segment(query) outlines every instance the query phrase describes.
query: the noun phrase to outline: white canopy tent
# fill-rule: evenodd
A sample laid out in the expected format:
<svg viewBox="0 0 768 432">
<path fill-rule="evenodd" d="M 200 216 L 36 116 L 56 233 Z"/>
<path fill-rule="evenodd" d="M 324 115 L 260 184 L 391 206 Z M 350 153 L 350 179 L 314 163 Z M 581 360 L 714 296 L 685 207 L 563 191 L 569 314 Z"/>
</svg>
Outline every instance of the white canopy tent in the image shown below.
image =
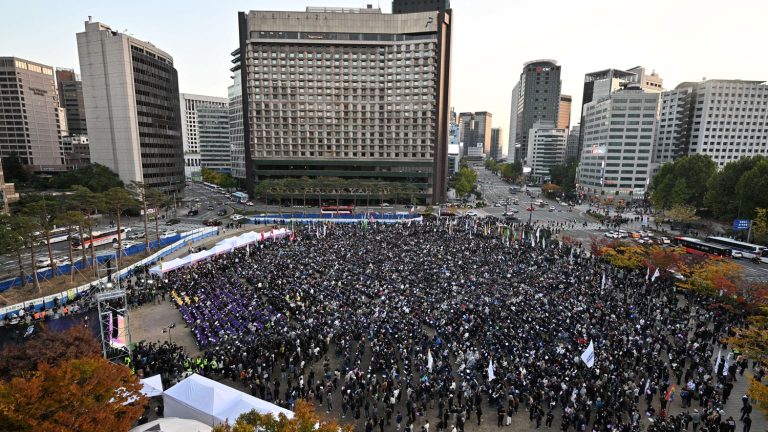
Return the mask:
<svg viewBox="0 0 768 432">
<path fill-rule="evenodd" d="M 259 413 L 278 415 L 282 413 L 291 418 L 294 413 L 280 407 L 194 373 L 163 393 L 163 399 L 166 416 L 194 419 L 212 426 L 228 421 L 232 424 L 243 413 L 256 409 Z"/>
<path fill-rule="evenodd" d="M 290 230 L 283 228 L 261 232 L 258 233 L 253 231 L 244 233 L 240 235 L 222 240 L 214 247 L 208 250 L 194 253 L 182 258 L 177 258 L 158 265 L 150 269 L 150 273 L 158 275 L 204 260 L 219 254 L 232 252 L 236 248 L 238 248 L 264 240 L 272 238 L 280 238 L 290 234 Z"/>
<path fill-rule="evenodd" d="M 138 426 L 130 430 L 129 432 L 210 432 L 213 428 L 203 423 L 195 420 L 175 418 L 170 418 L 166 417 Z"/>
<path fill-rule="evenodd" d="M 160 374 L 140 380 L 144 387 L 141 389 L 141 393 L 148 397 L 159 396 L 163 394 L 163 386 L 161 376 Z"/>
</svg>

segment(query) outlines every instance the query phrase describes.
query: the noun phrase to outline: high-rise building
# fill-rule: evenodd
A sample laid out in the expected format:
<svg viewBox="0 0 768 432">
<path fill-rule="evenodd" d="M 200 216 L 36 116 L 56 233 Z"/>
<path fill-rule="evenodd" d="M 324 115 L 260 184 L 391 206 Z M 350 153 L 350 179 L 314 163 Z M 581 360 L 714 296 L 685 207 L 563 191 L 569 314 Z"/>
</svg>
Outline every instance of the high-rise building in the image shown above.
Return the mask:
<svg viewBox="0 0 768 432">
<path fill-rule="evenodd" d="M 228 98 L 182 93 L 179 96 L 179 102 L 182 112 L 181 118 L 182 136 L 184 148 L 185 170 L 185 176 L 194 180 L 200 181 L 202 177 L 201 168 L 205 167 L 209 168 L 202 159 L 200 137 L 201 132 L 199 127 L 198 112 L 198 108 L 203 107 L 220 108 L 224 108 L 228 107 Z M 214 165 L 219 166 L 221 161 L 217 161 Z M 214 151 L 219 154 L 220 150 Z M 227 166 L 227 173 L 229 169 Z"/>
<path fill-rule="evenodd" d="M 239 64 L 233 69 L 233 85 L 228 87 L 229 130 L 230 147 L 231 157 L 231 175 L 236 178 L 241 179 L 246 179 L 245 158 L 245 151 L 243 139 L 243 119 L 242 92 L 240 70 Z"/>
<path fill-rule="evenodd" d="M 490 155 L 491 149 L 492 114 L 487 112 L 467 112 L 459 114 L 460 124 L 460 140 L 464 146 L 464 155 L 466 156 L 471 153 L 476 154 L 485 154 L 486 157 Z M 476 147 L 480 148 L 479 152 L 470 150 Z"/>
<path fill-rule="evenodd" d="M 90 163 L 90 149 L 88 137 L 87 135 L 70 135 L 62 137 L 61 147 L 65 158 L 66 165 L 68 169 L 75 169 L 83 167 Z"/>
<path fill-rule="evenodd" d="M 67 69 L 57 68 L 55 72 L 60 107 L 65 108 L 66 117 L 66 121 L 68 133 L 63 135 L 87 135 L 87 129 L 83 96 L 82 83 L 78 75 L 71 69 Z"/>
<path fill-rule="evenodd" d="M 85 31 L 77 34 L 78 49 L 91 158 L 91 162 L 102 164 L 115 171 L 123 182 L 140 181 L 149 186 L 168 193 L 179 192 L 184 189 L 184 160 L 177 72 L 173 65 L 172 57 L 152 44 L 113 30 L 106 24 L 91 21 L 89 16 L 89 21 L 85 22 Z"/>
<path fill-rule="evenodd" d="M 434 3 L 413 0 L 414 3 L 394 1 L 394 14 L 383 14 L 380 9 L 308 8 L 304 12 L 286 11 L 255 11 L 239 13 L 240 40 L 239 59 L 244 58 L 242 78 L 247 182 L 294 176 L 328 176 L 410 183 L 418 189 L 417 197 L 432 203 L 444 202 L 447 185 L 451 12 L 446 1 Z"/>
<path fill-rule="evenodd" d="M 631 83 L 638 84 L 643 91 L 650 93 L 660 93 L 662 90 L 663 81 L 654 70 L 650 75 L 646 74 L 644 67 L 638 66 L 625 71 L 617 69 L 608 69 L 586 74 L 585 75 L 581 111 L 581 125 L 584 125 L 584 106 L 590 102 L 603 100 Z M 583 135 L 580 135 L 578 152 L 581 154 L 583 147 Z"/>
<path fill-rule="evenodd" d="M 572 97 L 569 95 L 560 94 L 560 100 L 558 110 L 558 117 L 556 127 L 560 129 L 564 129 L 568 130 L 570 127 L 571 110 L 572 102 Z"/>
<path fill-rule="evenodd" d="M 656 163 L 664 163 L 685 155 L 698 154 L 709 155 L 717 164 L 719 168 L 742 157 L 758 155 L 768 155 L 768 115 L 765 107 L 768 103 L 768 84 L 763 81 L 723 80 L 714 79 L 700 82 L 686 82 L 662 94 L 662 109 L 657 135 Z"/>
<path fill-rule="evenodd" d="M 588 103 L 584 108 L 584 122 L 581 126 L 581 134 L 584 138 L 584 145 L 580 158 L 577 180 L 580 190 L 590 196 L 619 196 L 625 198 L 643 198 L 653 171 L 652 161 L 655 129 L 659 113 L 660 94 L 644 92 L 638 84 L 631 84 L 606 98 Z"/>
<path fill-rule="evenodd" d="M 578 149 L 579 147 L 580 125 L 577 124 L 571 128 L 567 138 L 566 147 L 564 158 L 563 162 L 567 164 L 573 161 L 578 161 L 579 157 Z"/>
<path fill-rule="evenodd" d="M 225 173 L 230 173 L 231 169 L 231 160 L 229 119 L 229 110 L 228 106 L 216 106 L 207 104 L 203 104 L 196 107 L 198 124 L 200 152 L 202 167 Z"/>
<path fill-rule="evenodd" d="M 520 94 L 520 81 L 514 87 L 512 93 L 509 128 L 508 147 L 507 152 L 508 158 L 512 161 L 517 161 L 516 146 L 518 144 L 517 139 L 517 131 L 518 109 Z"/>
<path fill-rule="evenodd" d="M 64 171 L 66 167 L 63 154 L 60 147 L 62 122 L 52 67 L 45 65 L 14 57 L 0 57 L 0 88 L 2 92 L 0 99 L 0 157 L 17 156 L 22 164 L 29 166 L 33 171 L 40 172 Z"/>
<path fill-rule="evenodd" d="M 19 200 L 19 195 L 15 192 L 15 188 L 13 183 L 6 183 L 3 172 L 2 162 L 2 158 L 0 158 L 0 213 L 8 214 L 10 212 L 9 205 Z"/>
<path fill-rule="evenodd" d="M 553 60 L 535 60 L 525 64 L 519 80 L 520 90 L 517 109 L 516 136 L 516 155 L 515 160 L 524 160 L 528 154 L 528 134 L 536 121 L 548 121 L 557 123 L 559 119 L 561 84 L 560 76 L 562 68 Z M 525 161 L 526 165 L 530 165 L 530 161 Z"/>
<path fill-rule="evenodd" d="M 526 158 L 531 169 L 530 177 L 539 182 L 550 180 L 550 168 L 554 166 L 562 163 L 565 152 L 568 130 L 563 128 L 558 128 L 555 122 L 549 121 L 536 121 L 529 132 L 527 149 L 528 151 Z"/>
<path fill-rule="evenodd" d="M 492 128 L 491 131 L 490 148 L 489 157 L 496 161 L 502 160 L 505 156 L 504 151 L 501 140 L 502 138 L 502 128 Z"/>
</svg>

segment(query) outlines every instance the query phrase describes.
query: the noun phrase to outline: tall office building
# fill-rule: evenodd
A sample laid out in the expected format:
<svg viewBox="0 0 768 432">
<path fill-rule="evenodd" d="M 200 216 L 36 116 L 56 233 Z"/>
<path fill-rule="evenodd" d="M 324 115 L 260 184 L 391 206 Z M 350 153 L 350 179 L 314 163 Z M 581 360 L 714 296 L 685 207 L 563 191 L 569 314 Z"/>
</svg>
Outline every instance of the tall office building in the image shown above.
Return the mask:
<svg viewBox="0 0 768 432">
<path fill-rule="evenodd" d="M 184 160 L 177 72 L 173 65 L 173 58 L 152 44 L 113 30 L 104 23 L 90 21 L 85 22 L 85 31 L 77 34 L 78 49 L 91 158 L 91 162 L 102 164 L 115 171 L 123 182 L 140 181 L 149 186 L 168 193 L 179 192 L 184 188 Z"/>
<path fill-rule="evenodd" d="M 231 171 L 231 161 L 229 117 L 229 110 L 228 106 L 216 106 L 204 104 L 197 107 L 197 116 L 199 135 L 200 154 L 202 167 L 229 174 Z"/>
<path fill-rule="evenodd" d="M 487 112 L 465 112 L 459 114 L 460 124 L 460 141 L 464 146 L 464 155 L 467 156 L 471 153 L 474 155 L 479 154 L 484 154 L 487 158 L 491 152 L 492 114 Z M 478 147 L 480 151 L 472 150 Z"/>
<path fill-rule="evenodd" d="M 609 97 L 610 95 L 632 83 L 638 84 L 643 91 L 650 93 L 660 93 L 662 90 L 663 81 L 655 71 L 650 74 L 646 74 L 644 67 L 638 66 L 625 71 L 617 69 L 608 69 L 585 74 L 583 89 L 582 105 L 580 110 L 581 124 L 584 125 L 584 106 L 593 101 L 599 101 Z M 579 154 L 581 154 L 583 147 L 583 136 L 579 136 Z"/>
<path fill-rule="evenodd" d="M 516 161 L 517 130 L 518 108 L 520 96 L 520 81 L 513 88 L 511 100 L 509 130 L 507 154 L 510 161 Z"/>
<path fill-rule="evenodd" d="M 543 182 L 550 179 L 550 168 L 554 166 L 562 163 L 565 153 L 568 130 L 563 128 L 558 128 L 556 123 L 551 121 L 536 121 L 528 134 L 529 141 L 527 147 L 528 152 L 526 159 L 531 169 L 530 176 L 538 182 Z"/>
<path fill-rule="evenodd" d="M 240 65 L 239 64 L 233 68 L 233 84 L 228 87 L 229 132 L 231 159 L 231 175 L 236 178 L 241 179 L 246 179 L 245 156 L 245 149 L 243 139 L 244 132 L 243 127 L 242 85 L 241 87 Z"/>
<path fill-rule="evenodd" d="M 524 160 L 528 154 L 528 135 L 535 122 L 541 121 L 558 122 L 559 118 L 561 87 L 561 67 L 553 60 L 537 60 L 526 63 L 520 76 L 520 91 L 517 109 L 516 136 L 516 153 L 515 160 Z M 531 161 L 524 161 L 528 166 Z"/>
<path fill-rule="evenodd" d="M 240 43 L 238 60 L 242 58 L 243 116 L 247 181 L 294 176 L 331 176 L 410 183 L 418 188 L 417 197 L 432 203 L 444 202 L 447 185 L 451 12 L 447 2 L 397 1 L 393 2 L 394 14 L 383 14 L 380 9 L 308 8 L 304 12 L 284 11 L 255 11 L 239 13 Z"/>
<path fill-rule="evenodd" d="M 183 144 L 184 148 L 185 176 L 194 180 L 200 181 L 202 177 L 201 170 L 202 167 L 209 167 L 202 161 L 200 138 L 200 132 L 198 116 L 198 108 L 202 107 L 219 108 L 224 108 L 228 107 L 228 98 L 182 93 L 179 96 L 179 103 L 182 111 L 181 122 Z M 217 161 L 214 165 L 219 166 L 221 161 Z M 229 164 L 226 171 L 229 171 Z"/>
<path fill-rule="evenodd" d="M 2 164 L 2 158 L 0 158 L 0 213 L 10 214 L 9 205 L 19 200 L 19 195 L 15 192 L 15 188 L 13 183 L 6 183 L 5 181 Z"/>
<path fill-rule="evenodd" d="M 653 171 L 652 161 L 655 129 L 659 114 L 660 94 L 644 92 L 638 84 L 631 84 L 606 98 L 588 103 L 584 108 L 584 122 L 581 126 L 581 133 L 584 139 L 577 179 L 580 190 L 590 196 L 619 196 L 623 198 L 643 198 Z"/>
<path fill-rule="evenodd" d="M 502 160 L 505 156 L 504 151 L 501 140 L 502 138 L 502 128 L 492 128 L 491 131 L 490 147 L 489 158 L 490 158 L 496 161 Z"/>
<path fill-rule="evenodd" d="M 717 164 L 719 168 L 742 157 L 758 155 L 768 155 L 768 116 L 766 112 L 768 104 L 768 84 L 763 81 L 723 80 L 714 79 L 700 82 L 686 82 L 678 85 L 676 89 L 662 93 L 662 109 L 657 135 L 656 163 L 665 163 L 685 155 L 698 154 L 709 155 Z"/>
<path fill-rule="evenodd" d="M 556 127 L 560 129 L 564 129 L 568 130 L 570 127 L 571 110 L 572 102 L 572 98 L 570 95 L 566 95 L 560 94 L 560 100 L 558 110 L 558 117 Z"/>
<path fill-rule="evenodd" d="M 0 88 L 2 92 L 0 99 L 0 157 L 17 156 L 22 163 L 37 172 L 49 172 L 64 171 L 66 167 L 63 154 L 60 148 L 62 121 L 56 88 L 52 67 L 14 57 L 0 57 Z"/>
<path fill-rule="evenodd" d="M 570 129 L 566 143 L 566 148 L 564 157 L 563 162 L 567 164 L 573 161 L 578 161 L 579 157 L 578 149 L 579 147 L 580 125 L 577 124 Z"/>
<path fill-rule="evenodd" d="M 64 108 L 66 113 L 67 135 L 87 135 L 87 129 L 83 96 L 82 83 L 78 75 L 71 69 L 67 69 L 57 68 L 55 72 L 60 107 Z"/>
</svg>

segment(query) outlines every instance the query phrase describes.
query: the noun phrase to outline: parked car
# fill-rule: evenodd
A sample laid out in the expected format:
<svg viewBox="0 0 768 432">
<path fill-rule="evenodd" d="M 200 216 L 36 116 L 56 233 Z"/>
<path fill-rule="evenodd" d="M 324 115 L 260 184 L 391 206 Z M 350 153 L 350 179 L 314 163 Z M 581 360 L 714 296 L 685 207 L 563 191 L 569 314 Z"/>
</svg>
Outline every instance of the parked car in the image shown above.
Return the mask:
<svg viewBox="0 0 768 432">
<path fill-rule="evenodd" d="M 238 214 L 233 214 L 230 218 L 232 219 L 230 220 L 237 221 L 245 218 L 245 216 Z"/>
<path fill-rule="evenodd" d="M 549 206 L 548 210 L 549 212 L 553 212 L 555 211 L 555 207 L 553 206 Z"/>
<path fill-rule="evenodd" d="M 197 209 L 192 209 L 187 212 L 187 216 L 195 216 L 199 214 L 199 210 Z"/>
<path fill-rule="evenodd" d="M 175 230 L 171 230 L 173 229 L 169 230 L 166 230 L 162 232 L 161 231 L 160 238 L 162 239 L 171 237 L 176 235 L 179 233 Z"/>
<path fill-rule="evenodd" d="M 385 202 L 386 203 L 382 203 L 381 206 L 381 207 L 385 207 L 386 208 L 391 206 L 390 204 Z"/>
<path fill-rule="evenodd" d="M 140 239 L 145 237 L 146 233 L 143 231 L 133 231 L 135 232 L 131 232 L 127 235 L 127 239 L 132 240 Z"/>
<path fill-rule="evenodd" d="M 225 216 L 226 214 L 226 210 L 224 209 L 220 209 L 217 213 L 218 216 Z"/>
<path fill-rule="evenodd" d="M 252 201 L 248 201 L 244 204 L 247 206 L 254 206 L 254 203 Z"/>
<path fill-rule="evenodd" d="M 479 216 L 479 213 L 473 210 L 470 210 L 466 212 L 466 216 L 475 217 Z"/>
<path fill-rule="evenodd" d="M 740 259 L 744 258 L 744 256 L 742 252 L 737 250 L 732 250 L 732 258 L 736 259 Z"/>
<path fill-rule="evenodd" d="M 173 225 L 178 224 L 181 222 L 180 219 L 176 218 L 173 218 L 166 221 L 166 225 Z"/>
<path fill-rule="evenodd" d="M 208 205 L 207 208 L 207 210 L 214 210 L 214 206 L 212 205 Z"/>
<path fill-rule="evenodd" d="M 203 224 L 206 226 L 218 226 L 222 225 L 222 222 L 220 220 L 214 219 L 207 219 L 203 221 Z"/>
<path fill-rule="evenodd" d="M 128 248 L 136 245 L 140 243 L 133 241 L 127 240 L 122 242 L 122 247 L 124 250 Z M 118 243 L 113 241 L 112 245 L 114 249 L 118 249 Z"/>
</svg>

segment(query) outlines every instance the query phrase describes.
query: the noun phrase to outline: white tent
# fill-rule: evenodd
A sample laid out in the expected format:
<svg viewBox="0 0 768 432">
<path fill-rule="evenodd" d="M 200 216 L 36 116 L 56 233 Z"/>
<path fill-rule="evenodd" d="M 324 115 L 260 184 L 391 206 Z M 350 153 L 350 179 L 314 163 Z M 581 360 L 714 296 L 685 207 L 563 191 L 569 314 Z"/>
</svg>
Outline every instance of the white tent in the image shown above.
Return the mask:
<svg viewBox="0 0 768 432">
<path fill-rule="evenodd" d="M 160 374 L 140 380 L 143 386 L 141 393 L 148 397 L 159 396 L 163 394 L 163 388 L 161 376 Z"/>
<path fill-rule="evenodd" d="M 138 426 L 130 430 L 129 432 L 210 432 L 213 428 L 203 423 L 195 420 L 175 418 L 168 418 L 166 417 Z"/>
<path fill-rule="evenodd" d="M 271 413 L 276 415 L 283 413 L 290 418 L 293 413 L 280 407 L 194 373 L 163 393 L 165 416 L 195 419 L 211 426 L 222 423 L 228 419 L 231 423 L 235 421 L 239 415 L 254 409 L 263 414 Z"/>
</svg>

